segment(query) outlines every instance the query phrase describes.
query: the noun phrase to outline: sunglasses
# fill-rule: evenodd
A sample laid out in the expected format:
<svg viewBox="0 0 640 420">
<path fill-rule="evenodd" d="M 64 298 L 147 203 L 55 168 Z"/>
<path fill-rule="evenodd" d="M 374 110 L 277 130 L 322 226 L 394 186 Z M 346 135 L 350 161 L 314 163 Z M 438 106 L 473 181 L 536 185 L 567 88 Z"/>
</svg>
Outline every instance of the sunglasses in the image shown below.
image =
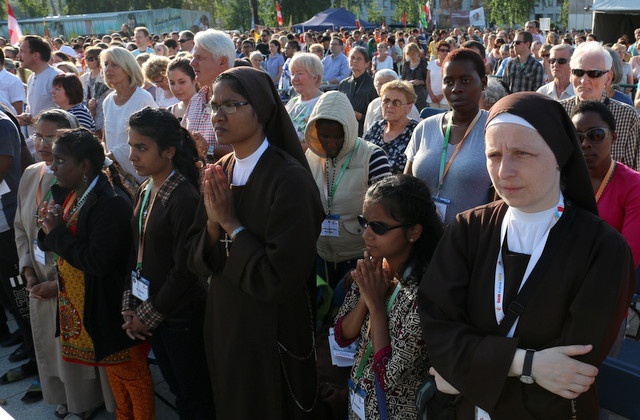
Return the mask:
<svg viewBox="0 0 640 420">
<path fill-rule="evenodd" d="M 439 49 L 438 52 L 449 53 L 450 50 L 448 49 Z"/>
<path fill-rule="evenodd" d="M 363 229 L 370 228 L 375 234 L 380 236 L 391 230 L 411 226 L 410 224 L 403 224 L 395 226 L 388 226 L 382 222 L 375 222 L 377 221 L 371 222 L 367 221 L 363 215 L 359 215 L 357 218 L 360 225 Z"/>
<path fill-rule="evenodd" d="M 541 54 L 541 57 L 544 58 L 549 58 L 550 56 L 550 54 Z"/>
<path fill-rule="evenodd" d="M 610 130 L 606 128 L 593 128 L 584 133 L 577 131 L 578 137 L 580 143 L 586 139 L 589 143 L 594 144 L 600 144 L 606 139 L 608 134 Z"/>
<path fill-rule="evenodd" d="M 551 64 L 555 64 L 556 62 L 561 65 L 563 65 L 567 63 L 568 61 L 568 59 L 564 58 L 550 58 L 549 61 Z"/>
<path fill-rule="evenodd" d="M 190 39 L 179 39 L 178 42 L 181 44 L 189 41 L 193 41 Z"/>
<path fill-rule="evenodd" d="M 525 41 L 519 40 L 514 40 L 513 42 L 512 40 L 512 45 L 519 45 L 523 43 L 525 43 Z"/>
<path fill-rule="evenodd" d="M 586 74 L 589 78 L 596 79 L 594 78 L 599 78 L 605 74 L 609 71 L 595 70 L 594 70 L 571 69 L 572 76 L 573 75 L 577 77 L 582 77 Z"/>
<path fill-rule="evenodd" d="M 86 60 L 88 62 L 92 62 L 97 60 L 97 58 L 93 57 L 87 57 Z"/>
</svg>

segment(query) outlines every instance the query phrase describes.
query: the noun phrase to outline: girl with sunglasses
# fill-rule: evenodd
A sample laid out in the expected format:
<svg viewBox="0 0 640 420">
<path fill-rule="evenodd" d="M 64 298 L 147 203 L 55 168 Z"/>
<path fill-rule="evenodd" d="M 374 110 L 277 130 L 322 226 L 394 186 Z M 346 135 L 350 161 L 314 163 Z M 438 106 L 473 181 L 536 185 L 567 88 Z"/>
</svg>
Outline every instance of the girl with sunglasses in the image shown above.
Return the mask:
<svg viewBox="0 0 640 420">
<path fill-rule="evenodd" d="M 640 174 L 622 163 L 613 160 L 611 156 L 612 145 L 617 139 L 615 119 L 607 106 L 598 101 L 581 101 L 572 113 L 572 120 L 576 128 L 581 149 L 588 168 L 598 209 L 599 216 L 606 221 L 624 236 L 631 249 L 636 269 L 640 263 Z"/>
<path fill-rule="evenodd" d="M 424 380 L 428 365 L 427 352 L 421 335 L 416 299 L 418 285 L 442 234 L 443 229 L 428 187 L 420 180 L 408 175 L 394 175 L 377 182 L 368 189 L 363 206 L 363 214 L 358 218 L 362 228 L 366 249 L 365 258 L 358 260 L 356 269 L 351 272 L 353 283 L 338 314 L 334 335 L 339 346 L 345 347 L 358 340 L 349 382 L 350 396 L 349 418 L 381 419 L 386 409 L 389 418 L 416 418 L 416 392 Z"/>
</svg>

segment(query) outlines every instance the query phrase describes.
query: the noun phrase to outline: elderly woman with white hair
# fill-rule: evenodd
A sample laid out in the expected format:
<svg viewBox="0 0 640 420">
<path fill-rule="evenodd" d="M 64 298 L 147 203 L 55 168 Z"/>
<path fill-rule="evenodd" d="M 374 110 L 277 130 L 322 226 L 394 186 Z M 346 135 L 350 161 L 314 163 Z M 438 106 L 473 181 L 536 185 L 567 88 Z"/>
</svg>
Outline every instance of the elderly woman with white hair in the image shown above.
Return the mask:
<svg viewBox="0 0 640 420">
<path fill-rule="evenodd" d="M 128 158 L 129 152 L 127 128 L 128 119 L 134 113 L 148 106 L 155 108 L 156 103 L 150 93 L 142 89 L 145 80 L 140 67 L 131 53 L 122 47 L 110 47 L 99 55 L 106 85 L 114 90 L 104 99 L 103 106 L 105 120 L 104 133 L 104 142 L 110 155 L 120 166 L 123 170 L 139 183 L 145 178 L 139 177 Z"/>
<path fill-rule="evenodd" d="M 394 70 L 388 69 L 382 69 L 375 73 L 374 80 L 374 86 L 379 96 L 369 103 L 366 113 L 364 125 L 364 132 L 366 133 L 376 121 L 380 121 L 383 117 L 382 115 L 381 100 L 383 99 L 380 98 L 382 86 L 387 83 L 400 78 L 398 74 Z M 409 118 L 418 121 L 420 120 L 420 116 L 419 111 L 413 103 L 409 114 Z"/>
<path fill-rule="evenodd" d="M 293 123 L 299 139 L 303 144 L 305 131 L 309 117 L 315 105 L 322 93 L 320 89 L 324 69 L 321 61 L 314 53 L 299 53 L 294 55 L 290 62 L 289 67 L 291 74 L 291 82 L 295 91 L 298 95 L 291 99 L 286 105 L 286 109 Z M 305 150 L 307 146 L 303 146 Z"/>
</svg>

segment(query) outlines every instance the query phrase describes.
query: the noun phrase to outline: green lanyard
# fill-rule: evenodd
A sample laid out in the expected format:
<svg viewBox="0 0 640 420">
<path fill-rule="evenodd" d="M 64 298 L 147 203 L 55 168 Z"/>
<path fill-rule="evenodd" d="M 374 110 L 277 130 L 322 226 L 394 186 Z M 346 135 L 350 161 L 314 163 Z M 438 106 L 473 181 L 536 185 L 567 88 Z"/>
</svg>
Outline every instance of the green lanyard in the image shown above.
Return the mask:
<svg viewBox="0 0 640 420">
<path fill-rule="evenodd" d="M 362 375 L 366 364 L 373 350 L 372 345 L 372 340 L 369 340 L 367 347 L 359 364 L 355 374 L 355 378 L 360 378 Z M 388 302 L 387 307 L 387 313 L 389 313 L 398 294 L 402 286 L 399 281 L 391 296 Z"/>
<path fill-rule="evenodd" d="M 333 199 L 335 192 L 355 153 L 358 149 L 360 144 L 360 138 L 356 138 L 356 143 L 354 148 L 342 166 L 341 171 L 338 177 L 335 181 L 333 185 L 327 192 L 328 195 L 327 200 L 328 212 L 330 215 L 331 204 L 332 206 Z M 327 175 L 327 187 L 329 187 L 328 180 L 328 172 Z"/>
</svg>

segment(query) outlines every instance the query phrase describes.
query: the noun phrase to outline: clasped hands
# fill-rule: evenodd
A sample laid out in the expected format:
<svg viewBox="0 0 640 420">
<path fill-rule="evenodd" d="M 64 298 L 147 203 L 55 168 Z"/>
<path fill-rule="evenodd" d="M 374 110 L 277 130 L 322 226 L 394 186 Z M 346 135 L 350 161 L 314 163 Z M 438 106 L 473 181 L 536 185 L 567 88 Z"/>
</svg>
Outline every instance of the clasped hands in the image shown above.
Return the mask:
<svg viewBox="0 0 640 420">
<path fill-rule="evenodd" d="M 142 340 L 146 340 L 147 337 L 152 335 L 149 329 L 140 319 L 133 310 L 127 310 L 122 312 L 122 315 L 125 322 L 121 327 L 132 340 L 138 339 Z"/>
<path fill-rule="evenodd" d="M 37 224 L 41 227 L 45 234 L 49 234 L 53 230 L 60 225 L 64 223 L 63 220 L 62 210 L 61 206 L 52 201 L 48 202 L 44 201 L 38 210 Z"/>
<path fill-rule="evenodd" d="M 208 164 L 204 172 L 203 183 L 202 188 L 205 207 L 208 219 L 207 224 L 210 236 L 215 240 L 220 234 L 220 226 L 225 232 L 229 233 L 241 225 L 235 214 L 232 191 L 232 187 L 229 183 L 228 179 L 221 166 L 214 164 Z"/>
<path fill-rule="evenodd" d="M 365 250 L 364 258 L 357 261 L 356 267 L 351 273 L 354 280 L 358 286 L 360 293 L 360 298 L 364 301 L 370 313 L 377 309 L 381 309 L 380 306 L 384 307 L 385 301 L 393 276 L 386 264 L 383 264 L 383 258 L 370 257 Z"/>
</svg>

